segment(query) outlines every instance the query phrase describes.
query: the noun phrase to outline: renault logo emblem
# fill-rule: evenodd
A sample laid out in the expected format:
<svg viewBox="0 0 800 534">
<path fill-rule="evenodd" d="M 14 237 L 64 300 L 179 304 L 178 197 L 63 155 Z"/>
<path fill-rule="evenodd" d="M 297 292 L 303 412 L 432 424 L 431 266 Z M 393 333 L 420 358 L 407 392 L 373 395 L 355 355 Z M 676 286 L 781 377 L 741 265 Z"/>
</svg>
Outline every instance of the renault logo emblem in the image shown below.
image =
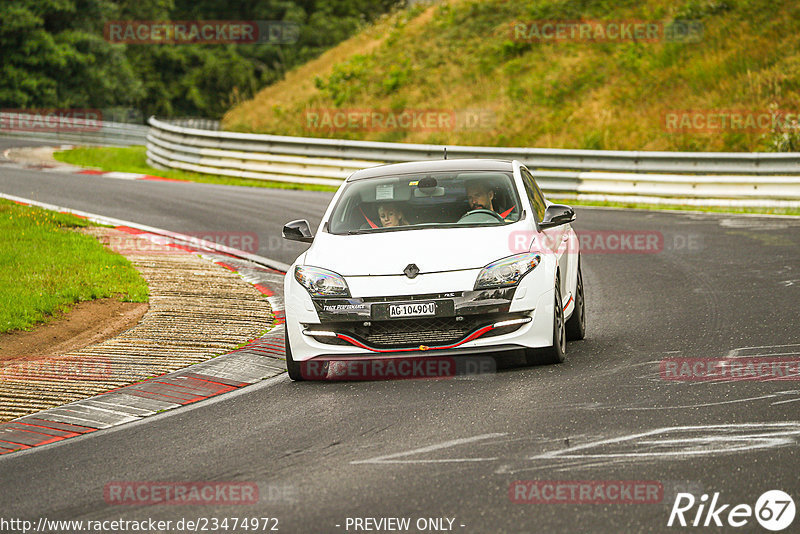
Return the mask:
<svg viewBox="0 0 800 534">
<path fill-rule="evenodd" d="M 420 270 L 416 265 L 412 263 L 407 266 L 403 271 L 406 276 L 410 279 L 414 278 L 419 274 Z"/>
</svg>

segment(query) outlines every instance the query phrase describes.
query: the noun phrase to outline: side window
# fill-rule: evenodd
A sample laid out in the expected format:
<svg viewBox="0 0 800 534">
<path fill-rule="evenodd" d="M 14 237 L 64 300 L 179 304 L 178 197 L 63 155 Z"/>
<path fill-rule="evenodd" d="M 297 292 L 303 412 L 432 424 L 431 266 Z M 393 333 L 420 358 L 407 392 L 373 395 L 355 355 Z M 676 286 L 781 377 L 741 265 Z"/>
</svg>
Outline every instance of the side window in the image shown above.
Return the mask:
<svg viewBox="0 0 800 534">
<path fill-rule="evenodd" d="M 543 220 L 546 208 L 544 197 L 531 174 L 527 170 L 523 168 L 521 172 L 527 195 L 536 213 L 536 218 L 537 222 L 541 222 Z"/>
</svg>

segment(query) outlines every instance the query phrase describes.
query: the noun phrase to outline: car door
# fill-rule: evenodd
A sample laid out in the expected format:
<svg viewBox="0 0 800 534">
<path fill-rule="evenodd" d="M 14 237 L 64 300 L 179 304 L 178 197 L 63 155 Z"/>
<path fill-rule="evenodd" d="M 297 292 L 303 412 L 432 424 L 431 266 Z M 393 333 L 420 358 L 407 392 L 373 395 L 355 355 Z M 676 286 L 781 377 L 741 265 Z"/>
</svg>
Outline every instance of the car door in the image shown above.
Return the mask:
<svg viewBox="0 0 800 534">
<path fill-rule="evenodd" d="M 536 248 L 547 254 L 553 254 L 557 261 L 561 275 L 561 290 L 563 302 L 566 303 L 573 286 L 570 279 L 571 267 L 570 263 L 571 225 L 567 224 L 545 229 L 539 228 L 539 223 L 543 220 L 547 205 L 543 194 L 529 171 L 523 167 L 520 170 L 527 195 L 533 208 L 538 231 Z"/>
</svg>

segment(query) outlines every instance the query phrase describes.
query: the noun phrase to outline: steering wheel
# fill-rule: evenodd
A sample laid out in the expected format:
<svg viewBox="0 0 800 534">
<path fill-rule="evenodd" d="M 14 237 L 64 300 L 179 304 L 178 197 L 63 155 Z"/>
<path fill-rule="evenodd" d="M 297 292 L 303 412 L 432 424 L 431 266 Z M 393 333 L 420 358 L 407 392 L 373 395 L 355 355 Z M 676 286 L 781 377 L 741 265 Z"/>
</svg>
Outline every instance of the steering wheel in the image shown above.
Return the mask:
<svg viewBox="0 0 800 534">
<path fill-rule="evenodd" d="M 475 215 L 489 215 L 500 222 L 505 222 L 504 218 L 494 211 L 487 209 L 477 209 L 469 211 L 465 214 L 459 219 L 459 223 L 467 221 L 467 219 Z M 483 222 L 478 220 L 477 222 Z"/>
</svg>

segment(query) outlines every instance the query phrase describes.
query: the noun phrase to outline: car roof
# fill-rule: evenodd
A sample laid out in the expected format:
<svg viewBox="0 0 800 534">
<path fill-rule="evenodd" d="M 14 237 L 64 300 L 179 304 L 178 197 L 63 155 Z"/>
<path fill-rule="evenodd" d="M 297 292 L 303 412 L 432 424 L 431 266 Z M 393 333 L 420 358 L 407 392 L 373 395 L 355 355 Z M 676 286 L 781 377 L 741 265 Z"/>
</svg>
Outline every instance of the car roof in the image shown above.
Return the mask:
<svg viewBox="0 0 800 534">
<path fill-rule="evenodd" d="M 513 171 L 513 162 L 509 160 L 475 159 L 449 159 L 447 160 L 432 160 L 382 165 L 357 171 L 348 178 L 348 182 L 372 178 L 401 174 L 412 174 L 430 172 L 469 171 Z"/>
</svg>

